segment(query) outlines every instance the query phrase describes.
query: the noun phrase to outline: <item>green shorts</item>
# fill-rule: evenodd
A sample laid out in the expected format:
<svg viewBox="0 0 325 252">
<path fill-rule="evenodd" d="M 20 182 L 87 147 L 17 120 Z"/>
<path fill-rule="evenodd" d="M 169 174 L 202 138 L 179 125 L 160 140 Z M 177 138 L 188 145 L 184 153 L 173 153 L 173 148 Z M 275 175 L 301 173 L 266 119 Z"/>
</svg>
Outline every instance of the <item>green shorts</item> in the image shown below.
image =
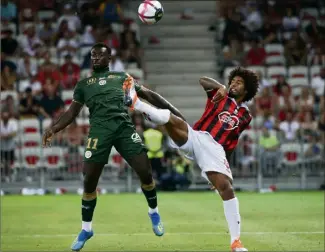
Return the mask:
<svg viewBox="0 0 325 252">
<path fill-rule="evenodd" d="M 122 157 L 126 160 L 134 156 L 147 151 L 146 147 L 143 143 L 141 138 L 135 129 L 133 125 L 127 125 L 122 125 L 116 129 L 115 127 L 111 127 L 95 126 L 91 127 L 89 133 L 85 148 L 84 157 L 84 162 L 98 162 L 107 163 L 113 145 Z"/>
</svg>

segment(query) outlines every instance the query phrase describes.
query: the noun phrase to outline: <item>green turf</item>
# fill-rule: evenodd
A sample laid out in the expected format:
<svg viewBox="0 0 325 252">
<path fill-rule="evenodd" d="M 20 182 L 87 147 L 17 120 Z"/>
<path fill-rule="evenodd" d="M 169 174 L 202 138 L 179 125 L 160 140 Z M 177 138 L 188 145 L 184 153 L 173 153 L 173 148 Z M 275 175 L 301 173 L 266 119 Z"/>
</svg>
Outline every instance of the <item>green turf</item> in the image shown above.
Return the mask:
<svg viewBox="0 0 325 252">
<path fill-rule="evenodd" d="M 159 207 L 165 226 L 166 235 L 160 238 L 153 235 L 147 214 L 147 207 L 143 196 L 139 194 L 101 195 L 98 201 L 94 219 L 94 226 L 95 235 L 86 245 L 83 251 L 121 251 L 125 250 L 142 251 L 207 251 L 229 251 L 229 238 L 223 212 L 222 202 L 215 193 L 159 193 Z M 242 240 L 245 246 L 251 251 L 324 251 L 324 194 L 320 192 L 298 192 L 282 193 L 268 194 L 244 193 L 237 194 L 239 199 L 242 219 Z M 71 243 L 80 229 L 80 196 L 74 195 L 58 196 L 3 196 L 1 204 L 2 217 L 1 228 L 1 239 L 2 251 L 69 251 Z"/>
</svg>

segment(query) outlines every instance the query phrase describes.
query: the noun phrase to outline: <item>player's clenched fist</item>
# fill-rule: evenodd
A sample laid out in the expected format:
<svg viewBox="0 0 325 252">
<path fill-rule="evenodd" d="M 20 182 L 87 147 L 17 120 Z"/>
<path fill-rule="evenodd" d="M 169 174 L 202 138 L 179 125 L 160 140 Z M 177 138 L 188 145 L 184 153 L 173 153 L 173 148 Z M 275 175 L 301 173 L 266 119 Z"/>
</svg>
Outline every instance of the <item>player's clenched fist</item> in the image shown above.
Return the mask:
<svg viewBox="0 0 325 252">
<path fill-rule="evenodd" d="M 212 99 L 212 103 L 213 102 L 215 103 L 220 101 L 222 100 L 226 97 L 227 93 L 227 89 L 226 88 L 222 88 L 222 87 L 218 89 L 218 90 Z"/>
<path fill-rule="evenodd" d="M 47 147 L 50 146 L 51 140 L 52 142 L 52 138 L 54 134 L 54 133 L 52 129 L 47 129 L 43 135 L 42 143 L 43 147 Z"/>
</svg>

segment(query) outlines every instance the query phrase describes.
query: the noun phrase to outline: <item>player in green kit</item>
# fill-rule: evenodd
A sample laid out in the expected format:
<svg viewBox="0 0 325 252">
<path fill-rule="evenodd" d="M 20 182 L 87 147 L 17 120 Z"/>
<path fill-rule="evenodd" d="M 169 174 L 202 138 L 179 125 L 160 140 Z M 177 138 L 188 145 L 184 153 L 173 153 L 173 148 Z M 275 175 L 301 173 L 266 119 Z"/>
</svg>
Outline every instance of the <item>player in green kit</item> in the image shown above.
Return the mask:
<svg viewBox="0 0 325 252">
<path fill-rule="evenodd" d="M 54 123 L 52 127 L 46 130 L 43 136 L 43 146 L 45 147 L 49 145 L 54 134 L 60 131 L 69 125 L 77 116 L 85 104 L 89 109 L 90 129 L 84 155 L 84 181 L 83 186 L 84 191 L 82 199 L 82 229 L 70 248 L 74 251 L 78 251 L 83 248 L 85 242 L 93 236 L 92 223 L 93 214 L 97 200 L 97 194 L 96 189 L 103 167 L 107 163 L 112 146 L 114 147 L 137 173 L 141 182 L 141 187 L 149 206 L 149 216 L 151 220 L 154 233 L 158 236 L 164 235 L 164 229 L 158 212 L 156 191 L 154 181 L 152 177 L 152 170 L 146 152 L 145 148 L 140 137 L 136 132 L 128 113 L 127 107 L 125 107 L 123 85 L 130 76 L 123 72 L 110 72 L 108 67 L 111 56 L 111 51 L 109 47 L 100 43 L 93 46 L 91 50 L 91 59 L 94 70 L 92 76 L 78 82 L 74 91 L 73 102 L 67 111 Z M 183 116 L 176 110 L 170 110 L 181 117 Z M 139 91 L 141 86 L 136 86 Z"/>
</svg>

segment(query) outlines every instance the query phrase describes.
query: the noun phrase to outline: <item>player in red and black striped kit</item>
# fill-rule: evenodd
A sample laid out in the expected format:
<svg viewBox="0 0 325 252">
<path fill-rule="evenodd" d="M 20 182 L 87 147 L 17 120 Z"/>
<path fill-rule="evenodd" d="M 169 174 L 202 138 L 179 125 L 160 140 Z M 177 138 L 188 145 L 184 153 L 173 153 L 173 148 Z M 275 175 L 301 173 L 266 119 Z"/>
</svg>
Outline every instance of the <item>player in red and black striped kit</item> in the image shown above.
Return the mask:
<svg viewBox="0 0 325 252">
<path fill-rule="evenodd" d="M 231 238 L 231 251 L 248 251 L 243 246 L 240 240 L 240 223 L 239 204 L 234 192 L 232 185 L 232 174 L 227 160 L 235 148 L 237 144 L 240 134 L 248 127 L 252 118 L 245 102 L 252 100 L 258 91 L 259 83 L 257 75 L 253 72 L 244 68 L 238 67 L 231 72 L 229 77 L 228 88 L 213 79 L 206 77 L 200 78 L 200 83 L 207 93 L 207 101 L 205 110 L 200 120 L 192 128 L 184 120 L 169 111 L 178 111 L 171 104 L 158 94 L 144 87 L 139 87 L 135 90 L 136 85 L 133 79 L 130 77 L 125 86 L 125 102 L 129 107 L 145 114 L 148 119 L 159 125 L 164 125 L 166 130 L 173 142 L 173 146 L 181 151 L 188 158 L 195 160 L 202 171 L 202 176 L 208 180 L 219 193 L 223 200 L 225 217 L 227 221 Z M 138 97 L 142 98 L 160 109 L 154 107 L 141 101 Z"/>
</svg>

